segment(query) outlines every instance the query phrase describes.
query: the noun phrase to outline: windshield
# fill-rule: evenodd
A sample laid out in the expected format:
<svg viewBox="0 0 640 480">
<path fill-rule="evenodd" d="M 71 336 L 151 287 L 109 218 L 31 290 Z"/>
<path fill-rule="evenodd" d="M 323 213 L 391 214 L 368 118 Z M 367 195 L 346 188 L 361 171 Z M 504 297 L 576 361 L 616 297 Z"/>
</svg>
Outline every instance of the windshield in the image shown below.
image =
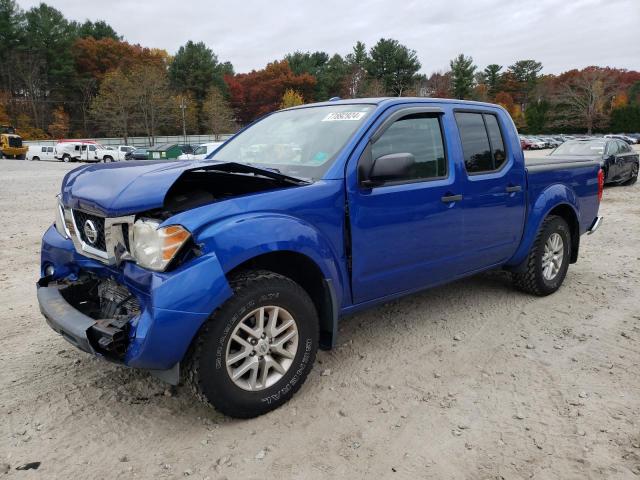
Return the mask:
<svg viewBox="0 0 640 480">
<path fill-rule="evenodd" d="M 375 106 L 358 104 L 360 105 L 336 105 L 296 109 L 277 112 L 263 119 L 236 136 L 215 152 L 212 159 L 218 161 L 243 163 L 262 168 L 272 169 L 287 176 L 309 179 L 319 179 L 330 167 L 338 153 Z"/>
<path fill-rule="evenodd" d="M 599 155 L 603 154 L 605 146 L 605 141 L 567 141 L 556 148 L 550 155 L 572 155 L 576 156 Z"/>
</svg>

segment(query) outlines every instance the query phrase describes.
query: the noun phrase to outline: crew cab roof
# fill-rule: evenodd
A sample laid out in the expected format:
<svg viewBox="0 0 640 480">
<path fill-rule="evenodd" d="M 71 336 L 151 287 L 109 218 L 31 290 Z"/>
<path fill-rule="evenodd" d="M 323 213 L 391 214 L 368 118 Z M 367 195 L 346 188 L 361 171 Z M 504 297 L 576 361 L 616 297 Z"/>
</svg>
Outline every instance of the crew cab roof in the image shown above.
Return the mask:
<svg viewBox="0 0 640 480">
<path fill-rule="evenodd" d="M 477 106 L 491 108 L 503 108 L 499 105 L 485 102 L 481 102 L 466 100 L 429 97 L 375 97 L 373 98 L 364 98 L 348 99 L 332 100 L 301 105 L 289 108 L 289 110 L 319 106 L 358 104 L 367 104 L 387 107 L 395 105 L 420 103 L 429 104 L 445 104 Z"/>
</svg>

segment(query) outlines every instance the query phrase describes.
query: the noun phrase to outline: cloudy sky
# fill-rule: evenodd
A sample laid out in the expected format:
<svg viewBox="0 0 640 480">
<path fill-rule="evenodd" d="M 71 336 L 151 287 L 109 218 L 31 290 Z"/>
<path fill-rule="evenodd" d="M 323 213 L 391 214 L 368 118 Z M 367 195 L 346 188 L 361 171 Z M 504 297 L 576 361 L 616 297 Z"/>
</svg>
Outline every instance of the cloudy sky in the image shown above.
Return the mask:
<svg viewBox="0 0 640 480">
<path fill-rule="evenodd" d="M 295 50 L 322 50 L 332 53 L 347 54 L 358 39 L 369 47 L 382 37 L 397 39 L 418 53 L 424 74 L 447 69 L 450 59 L 461 52 L 472 57 L 480 68 L 492 62 L 507 66 L 517 60 L 532 58 L 542 62 L 546 73 L 558 73 L 568 69 L 596 65 L 640 70 L 640 0 L 371 0 L 350 2 L 341 0 L 184 0 L 44 0 L 62 11 L 68 19 L 104 19 L 130 42 L 165 49 L 172 53 L 188 40 L 203 41 L 215 51 L 221 61 L 231 61 L 238 73 L 260 68 L 267 63 Z M 25 9 L 39 3 L 34 0 L 16 0 Z"/>
</svg>

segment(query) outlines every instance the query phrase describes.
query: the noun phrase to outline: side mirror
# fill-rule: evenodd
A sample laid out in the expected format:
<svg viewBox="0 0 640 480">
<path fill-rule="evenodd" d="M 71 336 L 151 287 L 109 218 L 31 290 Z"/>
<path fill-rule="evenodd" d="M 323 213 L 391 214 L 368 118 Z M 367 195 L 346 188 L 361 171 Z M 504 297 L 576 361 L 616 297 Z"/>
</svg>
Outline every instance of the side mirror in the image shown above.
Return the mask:
<svg viewBox="0 0 640 480">
<path fill-rule="evenodd" d="M 404 178 L 409 174 L 411 169 L 415 164 L 415 156 L 410 153 L 394 153 L 379 157 L 373 161 L 368 177 L 361 182 L 363 186 L 370 187 L 378 186 L 382 185 L 386 182 Z"/>
</svg>

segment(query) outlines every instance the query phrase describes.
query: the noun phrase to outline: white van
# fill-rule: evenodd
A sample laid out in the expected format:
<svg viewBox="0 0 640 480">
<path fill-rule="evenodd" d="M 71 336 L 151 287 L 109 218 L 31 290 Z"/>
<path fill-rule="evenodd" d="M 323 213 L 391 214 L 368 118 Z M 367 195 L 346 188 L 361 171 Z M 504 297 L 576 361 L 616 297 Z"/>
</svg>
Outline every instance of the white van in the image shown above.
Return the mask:
<svg viewBox="0 0 640 480">
<path fill-rule="evenodd" d="M 55 158 L 64 162 L 77 161 L 97 162 L 103 160 L 96 157 L 97 148 L 104 149 L 104 147 L 94 142 L 72 141 L 70 142 L 59 142 L 54 149 L 54 154 Z"/>
<path fill-rule="evenodd" d="M 178 156 L 178 160 L 201 160 L 207 157 L 211 153 L 223 144 L 225 142 L 213 142 L 199 145 L 195 150 L 193 154 L 189 154 L 185 153 Z"/>
<path fill-rule="evenodd" d="M 28 150 L 25 157 L 26 160 L 45 161 L 55 161 L 54 150 L 54 146 L 48 145 L 29 145 Z"/>
</svg>

